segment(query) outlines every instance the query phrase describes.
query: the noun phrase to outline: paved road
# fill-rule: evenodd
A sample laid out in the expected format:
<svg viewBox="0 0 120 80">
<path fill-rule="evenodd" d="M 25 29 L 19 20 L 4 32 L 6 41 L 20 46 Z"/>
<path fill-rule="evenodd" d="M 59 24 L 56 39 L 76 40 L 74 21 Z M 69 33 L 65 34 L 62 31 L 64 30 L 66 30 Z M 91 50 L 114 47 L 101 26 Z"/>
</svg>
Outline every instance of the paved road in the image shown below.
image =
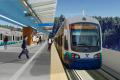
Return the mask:
<svg viewBox="0 0 120 80">
<path fill-rule="evenodd" d="M 27 57 L 23 56 L 22 55 L 22 59 L 18 59 L 17 57 L 21 51 L 21 50 L 20 46 L 15 46 L 15 45 L 13 46 L 9 46 L 7 50 L 1 49 L 0 52 L 0 80 L 8 80 L 13 76 L 15 75 L 18 70 L 19 72 L 19 68 L 20 70 L 29 60 L 25 58 Z M 22 80 L 31 80 L 29 79 L 34 80 L 49 80 L 50 72 L 50 55 L 47 50 L 47 45 L 45 45 L 45 49 L 39 52 L 39 56 L 38 54 L 29 65 L 25 71 L 21 74 L 19 79 Z M 40 48 L 42 44 L 40 45 L 35 45 L 31 47 L 29 47 L 29 52 L 30 52 L 29 54 L 31 58 Z"/>
</svg>

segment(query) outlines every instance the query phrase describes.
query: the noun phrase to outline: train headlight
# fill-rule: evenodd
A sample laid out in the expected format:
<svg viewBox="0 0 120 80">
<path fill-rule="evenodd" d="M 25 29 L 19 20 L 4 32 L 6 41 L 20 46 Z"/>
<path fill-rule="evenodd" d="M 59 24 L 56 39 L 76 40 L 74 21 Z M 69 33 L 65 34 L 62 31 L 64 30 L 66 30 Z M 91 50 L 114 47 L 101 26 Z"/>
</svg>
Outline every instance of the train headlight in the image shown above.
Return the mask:
<svg viewBox="0 0 120 80">
<path fill-rule="evenodd" d="M 68 59 L 69 57 L 69 55 L 67 54 L 65 54 L 65 59 Z"/>
<path fill-rule="evenodd" d="M 70 53 L 69 52 L 65 52 L 64 57 L 64 59 L 69 59 L 70 57 Z"/>
<path fill-rule="evenodd" d="M 72 53 L 72 59 L 79 59 L 80 57 L 80 55 Z"/>
</svg>

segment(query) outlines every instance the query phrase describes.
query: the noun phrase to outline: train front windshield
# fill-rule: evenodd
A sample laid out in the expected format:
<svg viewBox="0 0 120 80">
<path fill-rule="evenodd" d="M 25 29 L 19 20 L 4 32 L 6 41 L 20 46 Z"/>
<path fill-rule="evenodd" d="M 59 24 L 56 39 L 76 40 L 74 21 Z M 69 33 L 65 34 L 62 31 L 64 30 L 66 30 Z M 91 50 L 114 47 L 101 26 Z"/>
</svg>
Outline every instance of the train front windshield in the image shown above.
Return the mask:
<svg viewBox="0 0 120 80">
<path fill-rule="evenodd" d="M 99 26 L 95 24 L 85 23 L 78 23 L 76 24 L 71 24 L 70 26 L 70 30 L 71 44 L 71 48 L 73 51 L 82 52 L 95 52 L 100 50 L 101 48 L 101 44 L 100 31 L 100 27 Z"/>
</svg>

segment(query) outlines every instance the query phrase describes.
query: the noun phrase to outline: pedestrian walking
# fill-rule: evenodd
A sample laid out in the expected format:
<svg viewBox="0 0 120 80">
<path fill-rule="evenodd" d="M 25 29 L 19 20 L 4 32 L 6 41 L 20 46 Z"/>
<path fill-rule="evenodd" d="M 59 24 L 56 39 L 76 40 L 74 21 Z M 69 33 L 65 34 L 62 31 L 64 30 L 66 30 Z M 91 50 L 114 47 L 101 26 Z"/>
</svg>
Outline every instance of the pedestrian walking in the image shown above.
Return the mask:
<svg viewBox="0 0 120 80">
<path fill-rule="evenodd" d="M 23 42 L 21 46 L 22 50 L 23 51 L 19 54 L 18 58 L 21 59 L 21 57 L 24 53 L 25 54 L 27 59 L 29 59 L 29 55 L 28 54 L 29 52 L 27 48 L 27 44 L 26 41 L 27 37 L 25 35 L 23 38 Z"/>
<path fill-rule="evenodd" d="M 4 49 L 7 49 L 8 37 L 9 36 L 5 36 L 4 41 L 3 39 L 4 45 Z"/>
</svg>

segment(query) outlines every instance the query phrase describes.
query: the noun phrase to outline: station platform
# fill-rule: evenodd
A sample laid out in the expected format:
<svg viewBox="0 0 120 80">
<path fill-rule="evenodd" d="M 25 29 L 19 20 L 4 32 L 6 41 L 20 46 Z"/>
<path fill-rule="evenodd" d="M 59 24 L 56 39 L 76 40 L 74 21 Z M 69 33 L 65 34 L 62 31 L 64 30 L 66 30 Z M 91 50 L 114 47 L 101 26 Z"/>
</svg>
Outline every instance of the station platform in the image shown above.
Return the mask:
<svg viewBox="0 0 120 80">
<path fill-rule="evenodd" d="M 44 73 L 45 71 L 47 75 L 47 72 L 49 76 L 50 72 L 50 55 L 48 54 L 49 52 L 47 50 L 43 50 L 43 51 L 43 53 L 40 53 L 39 55 L 35 56 L 35 57 L 34 60 L 30 61 L 34 54 L 35 55 L 36 51 L 38 55 L 38 53 L 41 52 L 42 52 L 42 51 L 38 51 L 38 50 L 43 46 L 41 45 L 46 43 L 40 43 L 42 44 L 29 46 L 28 47 L 30 59 L 26 59 L 26 57 L 24 54 L 21 59 L 18 59 L 18 56 L 22 49 L 21 50 L 21 45 L 19 44 L 13 45 L 9 45 L 7 49 L 8 50 L 4 50 L 3 46 L 2 48 L 1 46 L 0 53 L 0 71 L 1 69 L 0 74 L 0 80 L 10 80 L 10 79 L 12 80 L 12 78 L 16 78 L 16 80 L 20 79 L 20 77 L 19 76 L 21 76 L 22 76 L 22 75 L 24 72 L 25 70 L 25 72 L 29 72 L 30 74 L 30 76 L 37 76 L 44 75 Z M 24 68 L 24 71 L 20 71 L 19 70 L 23 68 L 28 61 L 29 61 L 31 62 Z M 26 78 L 30 78 L 29 76 L 25 76 L 25 80 L 29 80 Z M 16 73 L 18 75 L 18 72 L 19 74 L 20 75 L 16 77 Z M 36 69 L 37 65 L 41 65 L 38 68 L 37 67 Z M 45 46 L 46 46 L 47 49 L 47 42 Z M 48 52 L 44 52 L 45 51 L 46 51 Z M 30 79 L 33 80 L 35 79 Z M 45 79 L 48 80 L 50 79 Z M 44 63 L 45 61 L 45 65 Z M 31 72 L 32 70 L 32 74 Z M 48 67 L 45 67 L 46 66 Z M 29 71 L 30 69 L 30 72 Z M 40 72 L 42 73 L 39 73 Z"/>
<path fill-rule="evenodd" d="M 34 44 L 36 45 L 28 46 L 28 47 L 30 59 L 26 59 L 26 57 L 24 54 L 21 59 L 18 59 L 18 56 L 21 51 L 22 50 L 20 46 L 21 46 L 21 44 L 11 45 L 8 46 L 7 50 L 4 50 L 4 48 L 1 48 L 0 51 L 0 80 L 58 80 L 56 79 L 61 80 L 67 80 L 67 78 L 62 65 L 58 55 L 55 47 L 53 43 L 52 47 L 51 52 L 47 50 L 48 44 L 47 46 L 47 42 L 48 41 L 44 42 L 38 45 Z"/>
</svg>

